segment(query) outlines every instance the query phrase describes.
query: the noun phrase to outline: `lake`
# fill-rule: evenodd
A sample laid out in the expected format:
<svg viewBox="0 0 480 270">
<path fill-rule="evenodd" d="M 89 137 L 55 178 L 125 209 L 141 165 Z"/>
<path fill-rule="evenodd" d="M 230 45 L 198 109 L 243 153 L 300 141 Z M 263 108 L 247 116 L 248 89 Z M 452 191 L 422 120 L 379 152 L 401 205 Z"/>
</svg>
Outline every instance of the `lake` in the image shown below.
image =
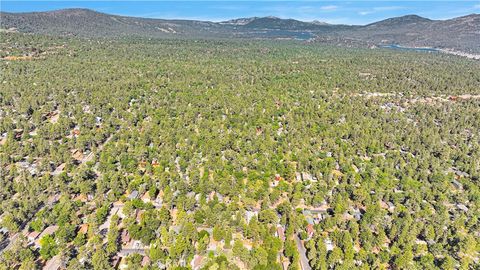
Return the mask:
<svg viewBox="0 0 480 270">
<path fill-rule="evenodd" d="M 440 52 L 439 49 L 426 47 L 407 47 L 395 44 L 392 44 L 388 45 L 378 45 L 379 48 L 384 48 L 402 50 L 416 51 L 423 52 Z"/>
<path fill-rule="evenodd" d="M 310 32 L 304 31 L 282 30 L 264 30 L 266 31 L 261 31 L 253 33 L 257 36 L 264 38 L 284 38 L 300 40 L 308 40 L 316 37 L 315 36 L 315 35 Z"/>
</svg>

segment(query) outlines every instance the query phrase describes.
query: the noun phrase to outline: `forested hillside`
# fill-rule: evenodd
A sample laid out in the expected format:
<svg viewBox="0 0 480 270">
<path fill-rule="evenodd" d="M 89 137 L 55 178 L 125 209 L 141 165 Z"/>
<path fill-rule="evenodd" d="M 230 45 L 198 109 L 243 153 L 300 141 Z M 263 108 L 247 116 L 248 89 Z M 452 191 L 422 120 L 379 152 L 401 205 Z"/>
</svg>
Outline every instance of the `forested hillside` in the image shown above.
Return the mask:
<svg viewBox="0 0 480 270">
<path fill-rule="evenodd" d="M 288 41 L 254 41 L 126 39 L 117 40 L 56 37 L 0 32 L 0 269 L 109 269 L 127 267 L 131 269 L 308 269 L 478 269 L 480 244 L 480 62 L 447 55 L 400 51 L 339 48 Z"/>
<path fill-rule="evenodd" d="M 363 26 L 359 25 L 338 25 L 315 22 L 305 22 L 292 19 L 285 19 L 274 17 L 258 17 L 235 19 L 223 22 L 211 22 L 207 21 L 154 19 L 122 16 L 103 13 L 87 9 L 65 9 L 45 12 L 15 13 L 0 12 L 0 29 L 28 33 L 36 33 L 60 36 L 77 36 L 91 38 L 98 38 L 102 37 L 111 38 L 132 37 L 155 38 L 184 38 L 193 39 L 198 38 L 209 39 L 213 38 L 268 39 L 294 39 L 309 40 L 332 45 L 352 47 L 370 47 L 382 44 L 396 44 L 415 47 L 434 47 L 444 49 L 449 49 L 462 52 L 480 54 L 480 15 L 476 14 L 445 20 L 432 20 L 414 15 L 391 18 Z"/>
</svg>

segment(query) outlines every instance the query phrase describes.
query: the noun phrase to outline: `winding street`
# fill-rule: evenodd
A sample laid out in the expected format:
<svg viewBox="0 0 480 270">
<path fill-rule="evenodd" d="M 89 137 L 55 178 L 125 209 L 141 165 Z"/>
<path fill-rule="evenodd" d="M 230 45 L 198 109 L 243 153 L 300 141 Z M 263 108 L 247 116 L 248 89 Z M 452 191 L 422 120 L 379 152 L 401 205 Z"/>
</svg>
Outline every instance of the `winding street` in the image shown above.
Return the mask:
<svg viewBox="0 0 480 270">
<path fill-rule="evenodd" d="M 299 236 L 295 234 L 294 237 L 300 257 L 300 262 L 302 270 L 310 270 L 312 269 L 309 264 L 309 261 L 306 255 L 306 250 L 301 241 L 298 237 Z"/>
</svg>

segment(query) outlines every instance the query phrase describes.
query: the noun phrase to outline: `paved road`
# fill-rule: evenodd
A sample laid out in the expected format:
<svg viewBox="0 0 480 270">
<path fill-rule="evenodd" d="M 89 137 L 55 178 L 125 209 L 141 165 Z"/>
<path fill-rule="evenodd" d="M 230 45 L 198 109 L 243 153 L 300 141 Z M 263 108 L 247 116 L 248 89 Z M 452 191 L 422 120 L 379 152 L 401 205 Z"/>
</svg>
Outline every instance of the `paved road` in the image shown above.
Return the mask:
<svg viewBox="0 0 480 270">
<path fill-rule="evenodd" d="M 122 256 L 127 256 L 131 254 L 137 253 L 143 255 L 145 255 L 145 250 L 143 249 L 131 249 L 125 248 L 121 250 L 120 249 L 119 255 Z"/>
<path fill-rule="evenodd" d="M 97 149 L 97 153 L 100 153 L 103 149 L 106 144 L 113 138 L 113 134 L 111 134 L 103 143 L 99 145 Z M 80 161 L 80 164 L 83 164 L 92 160 L 95 155 L 93 152 L 91 152 Z"/>
<path fill-rule="evenodd" d="M 7 250 L 11 249 L 16 241 L 17 241 L 18 237 L 19 237 L 19 233 L 16 233 L 9 238 L 2 242 L 2 247 L 0 247 L 0 254 Z"/>
<path fill-rule="evenodd" d="M 295 233 L 294 237 L 300 257 L 300 261 L 302 270 L 311 270 L 312 268 L 310 267 L 308 258 L 306 256 L 306 250 L 303 245 L 303 244 L 296 234 Z"/>
<path fill-rule="evenodd" d="M 4 241 L 0 242 L 0 254 L 2 253 L 3 249 L 5 249 L 9 244 L 9 239 L 5 239 Z"/>
</svg>

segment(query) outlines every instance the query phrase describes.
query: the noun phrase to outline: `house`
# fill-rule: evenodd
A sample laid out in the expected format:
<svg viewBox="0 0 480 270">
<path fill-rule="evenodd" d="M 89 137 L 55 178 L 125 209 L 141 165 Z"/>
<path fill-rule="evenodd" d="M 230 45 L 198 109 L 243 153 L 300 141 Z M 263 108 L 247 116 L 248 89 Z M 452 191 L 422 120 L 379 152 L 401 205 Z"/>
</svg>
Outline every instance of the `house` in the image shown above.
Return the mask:
<svg viewBox="0 0 480 270">
<path fill-rule="evenodd" d="M 157 267 L 160 269 L 166 269 L 167 267 L 165 264 L 160 261 L 157 262 Z"/>
<path fill-rule="evenodd" d="M 207 197 L 207 202 L 213 201 L 215 198 L 216 196 L 219 202 L 220 201 L 219 194 L 214 191 L 211 191 Z"/>
<path fill-rule="evenodd" d="M 107 233 L 111 225 L 112 217 L 118 213 L 120 209 L 121 208 L 116 207 L 112 207 L 110 210 L 108 215 L 105 221 L 102 225 L 99 226 L 99 229 L 100 233 Z"/>
<path fill-rule="evenodd" d="M 219 242 L 217 242 L 212 239 L 211 240 L 208 245 L 207 250 L 207 251 L 212 252 L 215 254 L 216 254 L 217 250 L 217 243 Z"/>
<path fill-rule="evenodd" d="M 145 210 L 136 209 L 136 221 L 139 222 L 141 221 L 142 217 L 143 213 L 144 215 Z"/>
<path fill-rule="evenodd" d="M 182 227 L 178 225 L 173 225 L 175 226 L 170 226 L 171 231 L 173 231 L 177 234 L 179 234 L 181 230 Z"/>
<path fill-rule="evenodd" d="M 216 195 L 218 199 L 219 202 L 224 202 L 225 200 L 224 195 L 221 194 L 217 192 Z"/>
<path fill-rule="evenodd" d="M 285 259 L 282 260 L 282 269 L 284 270 L 288 270 L 288 267 L 290 264 L 289 260 L 285 258 Z"/>
<path fill-rule="evenodd" d="M 303 211 L 303 215 L 304 215 L 308 224 L 316 224 L 320 221 L 322 217 L 320 213 L 319 215 L 317 211 L 315 211 L 315 212 L 309 209 L 304 209 Z"/>
<path fill-rule="evenodd" d="M 382 200 L 381 199 L 379 203 L 381 208 L 384 209 L 388 209 L 388 206 L 386 202 Z"/>
<path fill-rule="evenodd" d="M 96 116 L 95 119 L 95 123 L 97 127 L 100 127 L 101 126 L 103 121 L 102 117 L 100 117 Z"/>
<path fill-rule="evenodd" d="M 452 182 L 452 183 L 455 187 L 455 188 L 460 190 L 463 189 L 463 185 L 461 183 L 454 179 Z"/>
<path fill-rule="evenodd" d="M 392 212 L 394 211 L 395 207 L 395 205 L 391 202 L 387 202 L 388 208 L 389 211 Z"/>
<path fill-rule="evenodd" d="M 80 134 L 80 130 L 78 126 L 75 126 L 71 133 L 72 137 L 78 137 Z"/>
<path fill-rule="evenodd" d="M 340 171 L 337 169 L 331 171 L 332 175 L 333 176 L 337 178 L 341 178 L 344 174 Z"/>
<path fill-rule="evenodd" d="M 421 240 L 417 238 L 415 241 L 416 244 L 419 245 L 426 245 L 429 243 L 425 242 L 427 241 Z"/>
<path fill-rule="evenodd" d="M 122 257 L 119 264 L 118 269 L 122 270 L 127 269 L 128 269 L 128 266 L 126 257 Z"/>
<path fill-rule="evenodd" d="M 77 161 L 79 161 L 83 160 L 84 156 L 83 152 L 78 149 L 73 149 L 71 152 L 73 158 Z"/>
<path fill-rule="evenodd" d="M 179 261 L 179 263 L 178 261 L 179 266 L 184 267 L 186 267 L 186 261 L 184 256 L 182 256 Z"/>
<path fill-rule="evenodd" d="M 468 212 L 469 208 L 468 210 L 468 207 L 463 204 L 460 204 L 460 203 L 456 205 L 458 209 L 459 209 L 465 212 Z"/>
<path fill-rule="evenodd" d="M 313 217 L 313 222 L 316 224 L 320 223 L 321 220 L 323 220 L 325 214 L 323 213 L 316 213 Z"/>
<path fill-rule="evenodd" d="M 91 113 L 90 106 L 88 105 L 84 105 L 82 108 L 83 112 L 87 113 Z"/>
<path fill-rule="evenodd" d="M 344 220 L 349 220 L 353 219 L 353 216 L 347 212 L 345 212 L 342 216 Z"/>
<path fill-rule="evenodd" d="M 452 101 L 457 101 L 458 100 L 458 96 L 449 96 L 448 99 Z"/>
<path fill-rule="evenodd" d="M 254 243 L 251 241 L 247 239 L 242 239 L 241 241 L 243 246 L 248 250 L 251 251 L 253 249 Z"/>
<path fill-rule="evenodd" d="M 4 145 L 6 143 L 7 139 L 8 132 L 7 134 L 6 132 L 0 135 L 0 145 Z"/>
<path fill-rule="evenodd" d="M 247 223 L 250 223 L 251 219 L 256 216 L 258 216 L 258 212 L 250 211 L 246 211 L 245 214 Z"/>
<path fill-rule="evenodd" d="M 157 196 L 155 200 L 158 201 L 156 202 L 161 204 L 163 203 L 164 191 L 162 190 L 161 189 Z"/>
<path fill-rule="evenodd" d="M 157 199 L 152 202 L 152 203 L 154 207 L 158 209 L 159 208 L 161 208 L 163 204 L 162 201 L 160 201 Z"/>
<path fill-rule="evenodd" d="M 78 232 L 84 234 L 86 234 L 88 231 L 89 226 L 86 222 L 85 224 L 80 225 L 79 230 Z"/>
<path fill-rule="evenodd" d="M 35 241 L 35 245 L 36 247 L 40 247 L 40 241 L 43 237 L 47 235 L 51 235 L 55 233 L 58 230 L 59 226 L 53 225 L 54 226 L 50 226 L 44 229 L 40 235 L 39 235 Z"/>
<path fill-rule="evenodd" d="M 56 256 L 47 261 L 47 262 L 43 268 L 43 270 L 57 270 L 62 268 L 62 265 L 63 263 L 60 255 L 56 255 Z"/>
<path fill-rule="evenodd" d="M 131 239 L 129 233 L 125 228 L 123 231 L 122 229 L 121 238 L 121 244 L 123 245 L 127 245 L 130 241 Z"/>
<path fill-rule="evenodd" d="M 112 259 L 112 264 L 111 264 L 114 269 L 118 269 L 120 264 L 121 259 L 122 258 L 118 256 L 114 256 Z"/>
<path fill-rule="evenodd" d="M 54 124 L 58 122 L 60 115 L 60 111 L 56 110 L 55 111 L 49 112 L 46 116 L 46 117 L 50 123 Z"/>
<path fill-rule="evenodd" d="M 121 219 L 124 219 L 126 217 L 124 213 L 123 212 L 124 203 L 121 201 L 117 201 L 113 203 L 113 206 L 111 212 L 113 212 L 118 215 Z"/>
<path fill-rule="evenodd" d="M 283 180 L 283 178 L 278 174 L 276 174 L 274 180 L 270 182 L 270 186 L 273 187 L 274 187 L 278 186 L 281 180 Z"/>
<path fill-rule="evenodd" d="M 329 208 L 330 210 L 330 206 L 325 199 L 320 203 L 320 205 L 313 208 L 311 208 L 309 209 L 313 212 L 322 212 L 320 213 L 326 212 Z"/>
<path fill-rule="evenodd" d="M 84 152 L 85 156 L 83 160 L 81 161 L 84 162 L 88 162 L 92 161 L 92 160 L 94 157 L 95 156 L 94 153 L 89 150 L 88 150 Z"/>
<path fill-rule="evenodd" d="M 312 224 L 308 224 L 306 228 L 306 231 L 308 238 L 312 238 L 315 232 L 315 230 Z"/>
<path fill-rule="evenodd" d="M 329 204 L 328 204 L 324 201 L 321 206 L 314 208 L 308 209 L 308 212 L 305 213 L 309 214 L 313 219 L 313 223 L 317 224 L 322 220 L 328 216 L 329 216 L 328 211 L 330 208 Z"/>
<path fill-rule="evenodd" d="M 132 246 L 131 244 L 132 249 L 143 249 L 144 247 L 144 245 L 140 242 L 142 241 L 136 240 L 131 242 Z"/>
<path fill-rule="evenodd" d="M 331 240 L 332 239 L 328 239 L 328 238 L 324 240 L 324 244 L 325 244 L 327 252 L 328 251 L 332 251 L 333 249 L 333 244 Z"/>
<path fill-rule="evenodd" d="M 14 137 L 16 140 L 20 140 L 23 134 L 23 129 L 14 129 L 13 131 Z"/>
<path fill-rule="evenodd" d="M 192 269 L 193 270 L 197 270 L 201 269 L 203 258 L 204 260 L 204 257 L 199 255 L 195 255 L 190 264 L 190 265 Z"/>
<path fill-rule="evenodd" d="M 55 169 L 52 173 L 53 177 L 54 176 L 61 174 L 67 165 L 66 163 L 61 163 L 63 164 L 58 165 L 57 169 L 56 167 Z"/>
<path fill-rule="evenodd" d="M 306 220 L 309 225 L 313 225 L 314 224 L 314 220 L 312 216 L 308 216 L 307 218 L 306 216 Z"/>
<path fill-rule="evenodd" d="M 141 198 L 141 200 L 145 203 L 147 203 L 151 201 L 150 198 L 149 192 L 146 192 Z"/>
<path fill-rule="evenodd" d="M 36 240 L 40 234 L 39 232 L 33 231 L 34 232 L 30 232 L 27 236 L 27 240 L 30 242 L 32 242 Z"/>
<path fill-rule="evenodd" d="M 119 200 L 117 202 L 116 200 L 113 204 L 113 208 L 120 208 L 124 206 L 124 202 L 123 202 Z"/>
<path fill-rule="evenodd" d="M 197 232 L 205 231 L 211 236 L 213 233 L 213 228 L 209 227 L 197 227 Z"/>
<path fill-rule="evenodd" d="M 138 165 L 139 169 L 140 170 L 144 172 L 146 169 L 147 162 L 143 160 L 141 161 L 140 161 Z"/>
<path fill-rule="evenodd" d="M 36 164 L 32 164 L 26 161 L 22 161 L 17 163 L 17 165 L 21 168 L 22 168 L 27 171 L 33 176 L 37 174 L 38 173 L 37 169 L 37 165 Z"/>
<path fill-rule="evenodd" d="M 316 177 L 311 174 L 306 172 L 301 172 L 303 173 L 296 173 L 296 181 L 300 182 L 301 181 L 317 182 L 319 180 Z"/>
<path fill-rule="evenodd" d="M 47 200 L 47 204 L 51 206 L 57 202 L 58 202 L 60 198 L 60 194 L 56 193 L 56 194 L 49 196 Z"/>
<path fill-rule="evenodd" d="M 356 220 L 360 220 L 362 216 L 362 214 L 360 210 L 361 209 L 355 208 L 354 208 L 352 212 L 353 212 L 353 216 Z"/>
<path fill-rule="evenodd" d="M 313 176 L 311 174 L 304 172 L 302 172 L 302 180 L 305 181 L 313 181 Z"/>
<path fill-rule="evenodd" d="M 138 198 L 139 194 L 140 193 L 136 190 L 134 190 L 126 197 L 131 200 L 136 199 Z"/>
<path fill-rule="evenodd" d="M 452 167 L 450 168 L 445 172 L 450 173 L 454 173 L 456 175 L 456 179 L 459 179 L 463 177 L 469 177 L 469 174 L 460 170 L 459 169 L 455 167 Z"/>
<path fill-rule="evenodd" d="M 282 242 L 285 241 L 285 231 L 283 227 L 284 226 L 279 225 L 277 226 L 276 235 Z"/>
<path fill-rule="evenodd" d="M 202 194 L 201 193 L 197 193 L 195 196 L 195 200 L 197 203 L 201 203 L 200 202 L 202 198 Z"/>
<path fill-rule="evenodd" d="M 73 198 L 74 201 L 79 201 L 85 203 L 89 200 L 88 199 L 86 195 L 84 194 L 80 194 Z"/>
<path fill-rule="evenodd" d="M 141 265 L 142 267 L 146 267 L 146 266 L 150 265 L 150 260 L 148 256 L 144 256 L 142 260 Z"/>
</svg>

